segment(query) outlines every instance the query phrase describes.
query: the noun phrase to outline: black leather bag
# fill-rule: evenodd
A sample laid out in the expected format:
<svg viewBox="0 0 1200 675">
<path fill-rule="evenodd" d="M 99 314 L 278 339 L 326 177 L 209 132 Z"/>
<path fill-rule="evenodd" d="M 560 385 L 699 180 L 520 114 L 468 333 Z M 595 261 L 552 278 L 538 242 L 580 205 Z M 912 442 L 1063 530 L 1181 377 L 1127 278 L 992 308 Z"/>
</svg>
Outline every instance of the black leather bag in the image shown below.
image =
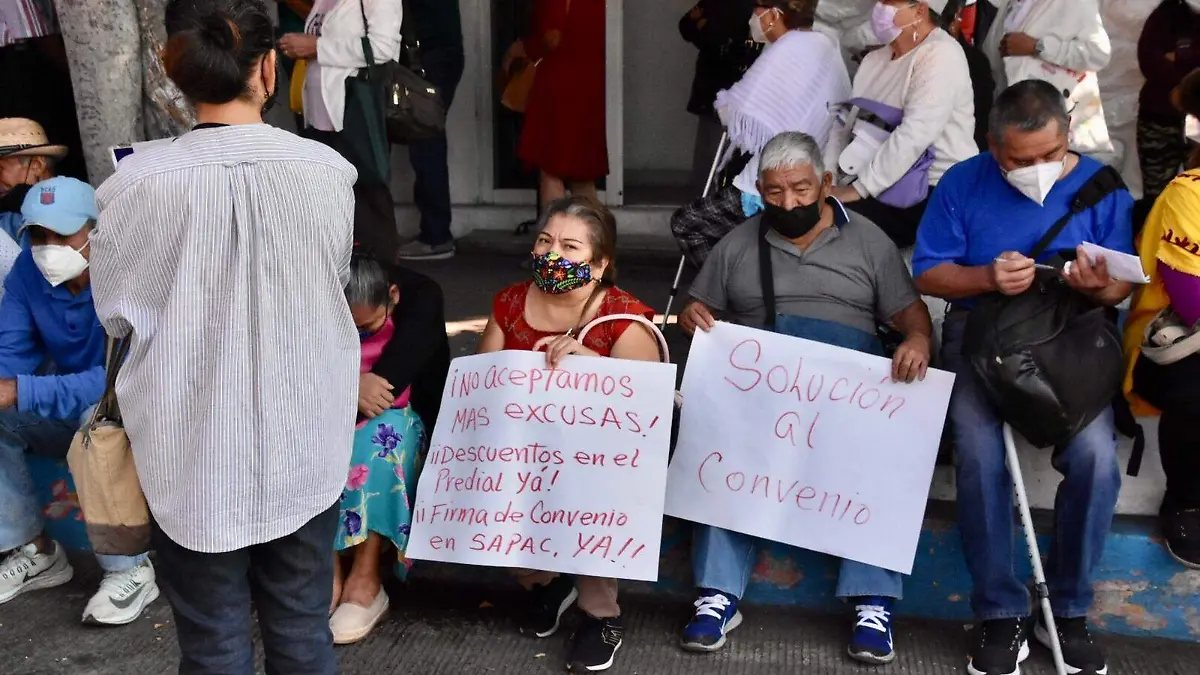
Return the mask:
<svg viewBox="0 0 1200 675">
<path fill-rule="evenodd" d="M 1110 406 L 1121 386 L 1124 370 L 1120 334 L 1106 308 L 1070 288 L 1056 271 L 1041 272 L 1029 290 L 1013 297 L 994 293 L 980 298 L 969 314 L 964 336 L 964 352 L 1002 418 L 1036 447 L 1056 447 L 1066 443 Z M 1047 232 L 1028 255 L 1035 259 L 1043 254 L 1071 218 L 1091 208 L 1124 185 L 1116 171 L 1106 166 L 1081 189 L 1074 199 L 1070 211 Z"/>
<path fill-rule="evenodd" d="M 380 88 L 384 121 L 388 140 L 395 144 L 407 144 L 435 138 L 445 132 L 447 109 L 439 89 L 426 79 L 421 65 L 419 43 L 408 39 L 402 32 L 401 57 L 405 62 L 390 61 L 375 65 L 373 59 L 368 56 L 373 81 Z M 359 0 L 364 26 L 368 26 L 364 6 Z"/>
</svg>

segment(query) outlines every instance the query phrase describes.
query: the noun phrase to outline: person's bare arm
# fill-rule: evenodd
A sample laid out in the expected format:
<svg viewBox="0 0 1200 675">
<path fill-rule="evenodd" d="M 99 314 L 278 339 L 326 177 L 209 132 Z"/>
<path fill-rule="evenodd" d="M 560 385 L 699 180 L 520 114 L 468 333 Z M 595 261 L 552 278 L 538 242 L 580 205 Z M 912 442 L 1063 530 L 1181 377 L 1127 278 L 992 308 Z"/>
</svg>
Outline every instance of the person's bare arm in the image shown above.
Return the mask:
<svg viewBox="0 0 1200 675">
<path fill-rule="evenodd" d="M 1005 252 L 990 265 L 965 267 L 952 263 L 942 263 L 928 270 L 915 279 L 918 290 L 923 294 L 952 301 L 998 291 L 1006 295 L 1015 295 L 1023 292 L 1031 286 L 1036 274 L 1035 261 L 1016 252 Z"/>
<path fill-rule="evenodd" d="M 904 335 L 905 339 L 897 349 L 892 361 L 892 378 L 897 381 L 910 382 L 924 379 L 931 358 L 932 340 L 932 321 L 925 303 L 919 298 L 891 317 L 891 324 Z"/>
<path fill-rule="evenodd" d="M 651 333 L 651 329 L 640 323 L 636 322 L 624 331 L 614 344 L 611 353 L 612 358 L 658 362 L 661 361 L 660 347 L 657 338 Z"/>
<path fill-rule="evenodd" d="M 494 316 L 491 316 L 477 344 L 476 353 L 480 354 L 501 351 L 504 344 L 504 335 Z"/>
</svg>

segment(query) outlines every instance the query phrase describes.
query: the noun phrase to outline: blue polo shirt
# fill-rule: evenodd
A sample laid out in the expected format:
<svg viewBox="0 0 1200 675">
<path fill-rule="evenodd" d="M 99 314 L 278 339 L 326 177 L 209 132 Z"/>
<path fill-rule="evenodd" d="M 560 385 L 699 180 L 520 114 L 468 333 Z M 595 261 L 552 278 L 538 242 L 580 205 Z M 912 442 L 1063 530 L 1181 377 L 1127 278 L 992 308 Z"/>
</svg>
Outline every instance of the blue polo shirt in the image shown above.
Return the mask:
<svg viewBox="0 0 1200 675">
<path fill-rule="evenodd" d="M 1007 183 L 998 164 L 990 153 L 984 153 L 954 165 L 943 175 L 931 197 L 918 231 L 912 261 L 914 278 L 945 262 L 964 266 L 990 265 L 997 256 L 1006 251 L 1029 253 L 1044 234 L 1063 216 L 1069 212 L 1072 201 L 1084 184 L 1104 166 L 1095 160 L 1081 156 L 1075 168 L 1055 184 L 1041 207 Z M 1134 200 L 1127 190 L 1122 189 L 1110 194 L 1096 206 L 1072 218 L 1039 259 L 1044 261 L 1062 250 L 1073 249 L 1085 241 L 1125 253 L 1133 253 L 1132 212 Z"/>
<path fill-rule="evenodd" d="M 105 384 L 104 358 L 106 336 L 95 312 L 90 286 L 75 296 L 63 285 L 56 288 L 49 284 L 34 263 L 30 248 L 25 248 L 17 259 L 5 282 L 5 292 L 0 303 L 0 378 L 17 379 L 18 410 L 48 418 L 74 422 L 102 397 Z M 48 361 L 55 365 L 55 375 L 37 374 Z"/>
</svg>

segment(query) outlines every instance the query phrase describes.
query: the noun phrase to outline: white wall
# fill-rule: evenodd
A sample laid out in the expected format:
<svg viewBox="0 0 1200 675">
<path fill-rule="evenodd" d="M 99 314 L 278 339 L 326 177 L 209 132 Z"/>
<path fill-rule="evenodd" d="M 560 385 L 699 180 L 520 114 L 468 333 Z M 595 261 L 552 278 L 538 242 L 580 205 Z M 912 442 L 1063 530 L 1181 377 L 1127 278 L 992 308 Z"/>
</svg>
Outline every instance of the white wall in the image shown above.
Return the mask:
<svg viewBox="0 0 1200 675">
<path fill-rule="evenodd" d="M 694 4 L 694 0 L 624 0 L 624 70 L 625 74 L 624 149 L 625 155 L 624 166 L 627 172 L 658 171 L 690 171 L 697 119 L 686 111 L 694 70 L 696 49 L 681 38 L 677 27 L 678 21 Z"/>
</svg>

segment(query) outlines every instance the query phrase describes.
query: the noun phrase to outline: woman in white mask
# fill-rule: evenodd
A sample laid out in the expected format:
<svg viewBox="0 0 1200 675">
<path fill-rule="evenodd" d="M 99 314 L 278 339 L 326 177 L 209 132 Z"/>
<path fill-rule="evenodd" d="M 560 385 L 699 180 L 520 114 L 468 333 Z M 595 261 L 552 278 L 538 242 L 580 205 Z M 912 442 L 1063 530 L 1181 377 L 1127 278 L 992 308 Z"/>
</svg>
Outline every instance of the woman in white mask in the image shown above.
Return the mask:
<svg viewBox="0 0 1200 675">
<path fill-rule="evenodd" d="M 939 13 L 945 9 L 948 0 L 880 0 L 873 9 L 872 25 L 879 43 L 887 45 L 866 55 L 853 80 L 853 98 L 871 101 L 896 112 L 901 118 L 896 125 L 850 112 L 826 150 L 826 165 L 840 167 L 840 185 L 832 194 L 850 208 L 868 217 L 902 248 L 912 246 L 929 194 L 949 167 L 976 154 L 973 90 L 966 57 L 960 44 L 942 28 Z M 904 179 L 903 196 L 894 190 Z"/>
<path fill-rule="evenodd" d="M 817 0 L 757 0 L 749 19 L 751 37 L 766 46 L 762 55 L 738 82 L 717 94 L 714 107 L 728 136 L 726 175 L 733 176 L 732 185 L 722 183 L 704 197 L 679 209 L 672 218 L 672 230 L 687 259 L 699 267 L 720 238 L 762 209 L 762 201 L 755 185 L 759 171 L 757 156 L 768 141 L 784 131 L 800 131 L 813 137 L 823 148 L 830 136 L 833 123 L 829 107 L 850 97 L 850 80 L 836 40 L 813 29 Z"/>
<path fill-rule="evenodd" d="M 1120 154 L 1110 138 L 1102 105 L 1097 73 L 1108 65 L 1112 55 L 1110 40 L 1103 24 L 1099 0 L 993 0 L 998 9 L 997 16 L 981 46 L 991 63 L 997 93 L 1018 82 L 1029 79 L 1039 79 L 1050 83 L 1066 98 L 1071 115 L 1070 144 L 1072 149 L 1104 163 L 1120 166 Z"/>
</svg>

